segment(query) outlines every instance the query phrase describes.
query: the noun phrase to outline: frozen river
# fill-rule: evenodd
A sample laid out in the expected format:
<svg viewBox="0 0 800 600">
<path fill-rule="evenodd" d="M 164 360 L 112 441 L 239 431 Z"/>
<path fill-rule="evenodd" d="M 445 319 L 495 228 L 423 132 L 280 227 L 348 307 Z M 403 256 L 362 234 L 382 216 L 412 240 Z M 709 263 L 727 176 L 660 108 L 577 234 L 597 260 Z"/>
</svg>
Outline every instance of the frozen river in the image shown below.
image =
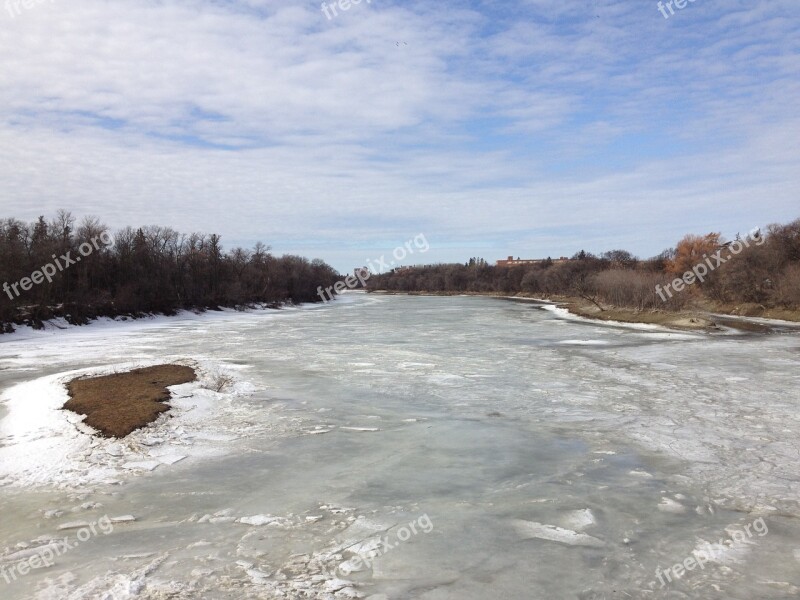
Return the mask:
<svg viewBox="0 0 800 600">
<path fill-rule="evenodd" d="M 680 333 L 586 322 L 530 303 L 488 299 L 351 295 L 330 305 L 281 311 L 216 313 L 0 336 L 0 599 L 255 598 L 489 599 L 786 599 L 800 597 L 800 335 L 789 330 L 768 335 Z M 202 381 L 176 387 L 173 415 L 121 442 L 91 439 L 59 405 L 65 398 L 60 382 L 76 375 L 177 360 L 197 367 Z"/>
</svg>

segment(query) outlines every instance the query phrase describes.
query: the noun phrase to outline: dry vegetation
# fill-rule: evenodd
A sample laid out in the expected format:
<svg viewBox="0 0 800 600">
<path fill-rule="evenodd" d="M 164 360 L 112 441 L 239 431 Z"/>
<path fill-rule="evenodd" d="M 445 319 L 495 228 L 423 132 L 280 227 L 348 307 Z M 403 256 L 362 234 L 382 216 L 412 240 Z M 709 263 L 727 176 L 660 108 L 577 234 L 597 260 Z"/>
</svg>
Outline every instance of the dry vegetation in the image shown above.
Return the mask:
<svg viewBox="0 0 800 600">
<path fill-rule="evenodd" d="M 622 250 L 611 251 L 598 256 L 582 251 L 564 263 L 546 261 L 538 265 L 507 268 L 490 265 L 481 259 L 472 259 L 466 264 L 444 264 L 399 270 L 373 277 L 368 284 L 370 291 L 503 294 L 553 298 L 557 297 L 578 299 L 597 308 L 597 313 L 613 312 L 616 307 L 640 313 L 677 312 L 703 310 L 789 319 L 800 319 L 800 219 L 786 225 L 772 225 L 763 233 L 759 244 L 754 243 L 710 273 L 705 282 L 688 286 L 664 302 L 656 292 L 656 285 L 665 286 L 722 248 L 726 255 L 725 243 L 717 233 L 700 236 L 687 236 L 673 248 L 652 259 L 641 260 Z"/>
<path fill-rule="evenodd" d="M 64 409 L 86 416 L 85 423 L 98 431 L 105 437 L 123 438 L 132 432 L 153 422 L 163 413 L 169 410 L 167 403 L 171 396 L 168 387 L 197 380 L 195 372 L 191 367 L 176 365 L 160 365 L 151 367 L 136 369 L 128 372 L 96 377 L 75 379 L 66 384 L 71 399 L 64 405 Z"/>
<path fill-rule="evenodd" d="M 218 393 L 220 393 L 232 386 L 234 383 L 234 378 L 228 375 L 219 373 L 213 375 L 210 382 L 207 387 L 207 388 L 212 390 Z"/>
<path fill-rule="evenodd" d="M 51 283 L 43 282 L 17 296 L 0 292 L 0 333 L 13 331 L 13 324 L 27 324 L 40 329 L 46 320 L 59 316 L 74 324 L 84 324 L 98 316 L 139 315 L 149 313 L 173 314 L 178 310 L 246 306 L 250 304 L 279 305 L 283 303 L 320 302 L 316 289 L 333 285 L 341 277 L 333 268 L 319 260 L 310 261 L 298 256 L 275 256 L 260 242 L 252 249 L 235 248 L 225 252 L 219 235 L 183 234 L 167 227 L 148 226 L 139 228 L 128 227 L 114 233 L 114 245 L 96 250 L 76 264 L 57 272 Z M 74 259 L 81 244 L 99 236 L 108 229 L 96 219 L 88 218 L 78 224 L 69 212 L 61 211 L 50 222 L 41 217 L 34 224 L 12 219 L 0 220 L 0 284 L 18 282 L 67 253 Z"/>
</svg>

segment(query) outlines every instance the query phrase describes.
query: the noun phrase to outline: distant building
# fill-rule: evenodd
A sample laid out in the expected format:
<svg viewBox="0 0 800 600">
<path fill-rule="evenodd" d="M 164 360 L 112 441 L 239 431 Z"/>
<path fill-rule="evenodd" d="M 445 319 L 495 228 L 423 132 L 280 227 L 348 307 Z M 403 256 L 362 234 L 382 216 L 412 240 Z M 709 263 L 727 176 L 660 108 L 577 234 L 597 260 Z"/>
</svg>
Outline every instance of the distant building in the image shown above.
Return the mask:
<svg viewBox="0 0 800 600">
<path fill-rule="evenodd" d="M 516 259 L 512 256 L 508 256 L 508 258 L 504 260 L 499 260 L 495 263 L 497 267 L 505 267 L 530 266 L 540 265 L 548 262 L 555 264 L 566 262 L 570 260 L 568 257 L 561 257 L 557 259 L 522 259 L 518 257 Z"/>
</svg>

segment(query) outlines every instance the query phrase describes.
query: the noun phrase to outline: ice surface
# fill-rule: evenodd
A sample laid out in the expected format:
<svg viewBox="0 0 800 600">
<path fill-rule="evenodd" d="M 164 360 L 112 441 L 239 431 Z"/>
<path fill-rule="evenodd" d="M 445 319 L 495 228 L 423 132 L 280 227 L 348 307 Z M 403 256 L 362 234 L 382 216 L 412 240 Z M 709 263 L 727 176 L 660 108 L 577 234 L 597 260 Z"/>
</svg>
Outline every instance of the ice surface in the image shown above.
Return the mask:
<svg viewBox="0 0 800 600">
<path fill-rule="evenodd" d="M 800 374 L 800 339 L 789 329 L 773 335 L 684 333 L 575 319 L 537 305 L 483 298 L 351 297 L 342 302 L 303 310 L 210 313 L 0 336 L 0 566 L 7 568 L 77 534 L 80 529 L 59 530 L 60 524 L 94 523 L 105 515 L 120 519 L 110 536 L 99 534 L 55 560 L 55 565 L 2 585 L 3 600 L 41 598 L 95 599 L 114 592 L 121 598 L 334 598 L 353 597 L 482 600 L 486 598 L 712 598 L 783 600 L 800 590 L 800 414 L 797 409 Z M 176 388 L 171 414 L 125 440 L 96 439 L 72 414 L 59 410 L 67 377 L 171 361 L 197 366 L 202 381 Z M 771 532 L 740 547 L 720 547 L 716 559 L 660 590 L 655 572 L 683 561 L 694 550 L 727 537 L 730 524 L 741 528 L 763 515 Z M 209 384 L 223 373 L 235 382 L 219 393 Z M 420 516 L 429 515 L 433 529 L 425 533 Z"/>
</svg>

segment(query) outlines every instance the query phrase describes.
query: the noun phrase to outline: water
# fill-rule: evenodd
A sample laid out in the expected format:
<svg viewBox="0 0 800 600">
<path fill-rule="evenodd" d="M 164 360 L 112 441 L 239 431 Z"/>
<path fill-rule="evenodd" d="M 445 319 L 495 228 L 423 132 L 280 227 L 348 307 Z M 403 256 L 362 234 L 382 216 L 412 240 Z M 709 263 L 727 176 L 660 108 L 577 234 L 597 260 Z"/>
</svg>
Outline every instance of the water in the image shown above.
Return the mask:
<svg viewBox="0 0 800 600">
<path fill-rule="evenodd" d="M 670 333 L 577 321 L 531 304 L 487 298 L 391 297 L 352 295 L 332 305 L 277 313 L 226 313 L 27 335 L 0 343 L 0 383 L 5 390 L 21 382 L 88 367 L 182 359 L 236 375 L 239 394 L 208 394 L 208 403 L 153 430 L 162 440 L 125 449 L 139 454 L 181 451 L 189 458 L 150 472 L 123 471 L 69 485 L 105 446 L 58 457 L 48 476 L 70 475 L 53 485 L 25 485 L 25 475 L 0 462 L 0 538 L 8 548 L 2 566 L 19 564 L 9 553 L 78 531 L 57 531 L 64 523 L 133 514 L 136 522 L 115 524 L 111 534 L 98 533 L 56 559 L 54 565 L 0 584 L 2 598 L 343 598 L 348 597 L 449 599 L 518 598 L 800 598 L 800 464 L 798 460 L 800 339 L 790 331 L 774 335 L 717 335 Z M 753 533 L 703 566 L 670 581 L 658 576 L 706 542 L 727 539 L 761 517 L 769 533 Z M 0 460 L 20 440 L 8 434 L 0 442 Z M 235 521 L 255 515 L 276 519 L 261 526 Z M 363 556 L 362 570 L 349 574 L 346 561 Z"/>
</svg>

